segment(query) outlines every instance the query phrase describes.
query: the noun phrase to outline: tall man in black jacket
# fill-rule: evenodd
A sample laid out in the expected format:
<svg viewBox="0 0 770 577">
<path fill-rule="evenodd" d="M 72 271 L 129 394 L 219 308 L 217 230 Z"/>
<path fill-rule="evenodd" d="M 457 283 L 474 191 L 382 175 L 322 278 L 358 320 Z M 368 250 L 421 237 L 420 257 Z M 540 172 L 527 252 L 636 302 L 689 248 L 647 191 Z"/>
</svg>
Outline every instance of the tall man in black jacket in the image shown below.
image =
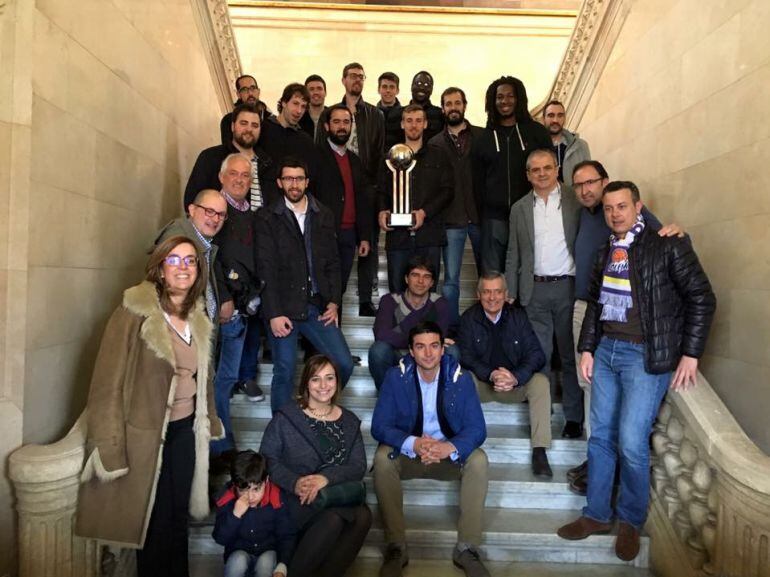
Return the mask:
<svg viewBox="0 0 770 577">
<path fill-rule="evenodd" d="M 380 228 L 386 232 L 386 243 L 389 289 L 391 293 L 402 293 L 406 289 L 405 278 L 409 260 L 415 254 L 421 254 L 429 260 L 438 276 L 442 248 L 446 243 L 446 232 L 444 226 L 443 213 L 454 197 L 453 174 L 443 149 L 423 142 L 423 136 L 427 120 L 425 112 L 419 105 L 411 104 L 402 110 L 402 126 L 405 132 L 405 144 L 413 150 L 416 164 L 411 173 L 411 205 L 414 225 L 408 228 L 392 228 L 387 225 L 392 208 L 392 174 L 383 161 L 380 177 L 378 217 Z"/>
<path fill-rule="evenodd" d="M 638 189 L 633 182 L 615 181 L 605 187 L 602 200 L 607 223 L 612 231 L 608 245 L 599 253 L 594 270 L 578 348 L 581 353 L 580 369 L 585 379 L 592 381 L 591 432 L 588 447 L 588 481 L 587 504 L 580 518 L 560 528 L 557 534 L 566 539 L 582 539 L 592 534 L 610 531 L 614 515 L 619 519 L 616 555 L 625 562 L 635 558 L 639 550 L 639 533 L 646 520 L 649 497 L 649 436 L 662 399 L 669 387 L 675 391 L 685 391 L 696 384 L 698 361 L 703 353 L 717 302 L 709 282 L 688 239 L 660 236 L 650 229 L 641 214 L 642 205 Z M 620 460 L 620 490 L 614 512 L 611 503 L 615 466 Z"/>
<path fill-rule="evenodd" d="M 257 213 L 257 270 L 265 285 L 262 294 L 262 310 L 264 318 L 269 321 L 269 333 L 274 367 L 271 390 L 271 407 L 274 412 L 291 398 L 296 363 L 297 341 L 300 333 L 310 341 L 318 351 L 331 356 L 339 370 L 343 388 L 353 371 L 353 361 L 347 344 L 338 326 L 338 314 L 341 298 L 340 265 L 335 236 L 335 224 L 332 212 L 306 191 L 308 184 L 307 167 L 302 160 L 286 156 L 279 166 L 278 186 L 283 190 L 284 197 Z"/>
<path fill-rule="evenodd" d="M 352 120 L 352 115 L 347 107 L 337 103 L 328 110 L 324 127 L 328 138 L 318 146 L 321 162 L 320 180 L 316 188 L 316 198 L 331 210 L 334 216 L 341 269 L 341 293 L 345 292 L 355 255 L 362 259 L 368 255 L 372 233 L 373 193 L 358 156 L 345 147 L 350 135 Z M 369 316 L 371 305 L 370 284 L 365 276 L 359 275 L 358 282 L 360 303 L 359 314 L 363 316 Z"/>
<path fill-rule="evenodd" d="M 526 194 L 530 188 L 526 172 L 526 159 L 532 150 L 552 147 L 550 135 L 544 126 L 533 120 L 529 114 L 527 94 L 524 85 L 519 79 L 508 76 L 494 81 L 487 90 L 485 102 L 487 117 L 487 127 L 479 138 L 475 140 L 472 152 L 474 179 L 474 191 L 477 196 L 481 212 L 481 225 L 482 267 L 485 271 L 505 272 L 505 261 L 509 235 L 509 213 L 513 204 Z"/>
</svg>

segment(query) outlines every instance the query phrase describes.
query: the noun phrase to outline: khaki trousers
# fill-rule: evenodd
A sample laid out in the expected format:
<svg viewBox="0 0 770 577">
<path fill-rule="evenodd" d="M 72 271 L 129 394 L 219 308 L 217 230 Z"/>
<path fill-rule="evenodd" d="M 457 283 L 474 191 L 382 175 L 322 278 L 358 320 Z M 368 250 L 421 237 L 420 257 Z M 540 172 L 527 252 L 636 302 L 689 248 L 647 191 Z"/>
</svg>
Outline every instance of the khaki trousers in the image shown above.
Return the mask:
<svg viewBox="0 0 770 577">
<path fill-rule="evenodd" d="M 400 453 L 393 460 L 388 456 L 394 451 L 392 447 L 380 444 L 374 458 L 374 485 L 381 517 L 383 521 L 386 543 L 406 543 L 403 501 L 402 479 L 428 478 L 446 481 L 460 480 L 458 532 L 458 542 L 476 546 L 480 546 L 482 531 L 482 519 L 488 485 L 488 460 L 485 452 L 479 448 L 474 450 L 462 466 L 447 459 L 435 464 L 425 465 L 418 459 L 412 459 Z M 395 450 L 398 454 L 400 448 Z"/>
<path fill-rule="evenodd" d="M 583 379 L 579 365 L 581 355 L 577 350 L 578 342 L 584 317 L 586 312 L 587 302 L 583 300 L 575 300 L 573 315 L 573 332 L 575 348 L 576 362 L 578 382 L 584 394 L 584 427 L 586 439 L 590 438 L 590 417 L 591 395 L 591 382 Z"/>
<path fill-rule="evenodd" d="M 529 381 L 523 386 L 519 386 L 508 392 L 498 392 L 494 390 L 491 384 L 479 380 L 472 373 L 481 403 L 493 402 L 506 403 L 521 403 L 526 400 L 529 404 L 529 412 L 531 431 L 531 444 L 532 448 L 540 447 L 545 448 L 550 448 L 552 439 L 551 428 L 551 405 L 550 384 L 548 378 L 541 373 L 535 373 Z"/>
</svg>

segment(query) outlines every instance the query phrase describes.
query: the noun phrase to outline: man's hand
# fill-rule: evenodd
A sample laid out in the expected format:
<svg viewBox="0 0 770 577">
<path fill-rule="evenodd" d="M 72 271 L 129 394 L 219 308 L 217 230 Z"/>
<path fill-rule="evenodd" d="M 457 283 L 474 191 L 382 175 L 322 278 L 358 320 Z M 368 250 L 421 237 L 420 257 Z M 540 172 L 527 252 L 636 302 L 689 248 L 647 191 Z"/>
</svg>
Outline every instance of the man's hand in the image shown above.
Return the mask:
<svg viewBox="0 0 770 577">
<path fill-rule="evenodd" d="M 675 391 L 683 392 L 695 387 L 697 383 L 696 381 L 697 375 L 698 359 L 683 355 L 680 360 L 676 370 L 673 376 L 670 388 Z"/>
<path fill-rule="evenodd" d="M 422 463 L 427 465 L 440 462 L 440 461 L 449 457 L 452 453 L 456 452 L 456 447 L 451 443 L 447 441 L 436 441 L 425 454 L 421 456 Z"/>
<path fill-rule="evenodd" d="M 664 226 L 657 232 L 660 237 L 669 237 L 676 236 L 681 238 L 685 236 L 685 230 L 679 225 L 675 223 L 671 223 Z"/>
<path fill-rule="evenodd" d="M 281 316 L 270 319 L 270 328 L 274 336 L 279 338 L 288 336 L 293 329 L 293 325 L 290 319 L 285 316 Z"/>
<path fill-rule="evenodd" d="M 423 225 L 426 217 L 426 213 L 423 209 L 419 209 L 412 212 L 413 217 L 414 221 L 414 225 L 408 229 L 414 231 L 420 229 Z"/>
<path fill-rule="evenodd" d="M 334 323 L 335 326 L 338 326 L 338 304 L 329 302 L 327 305 L 326 309 L 323 314 L 319 315 L 318 320 L 324 323 L 324 327 Z"/>
<path fill-rule="evenodd" d="M 437 443 L 438 441 L 429 436 L 425 435 L 424 436 L 416 438 L 413 445 L 413 449 L 416 454 L 422 458 L 426 454 L 430 451 L 431 447 Z"/>
<path fill-rule="evenodd" d="M 235 517 L 240 518 L 245 514 L 249 507 L 249 499 L 248 490 L 242 493 L 239 497 L 234 505 L 233 513 Z"/>
<path fill-rule="evenodd" d="M 587 382 L 591 382 L 593 372 L 594 358 L 592 353 L 588 352 L 583 352 L 581 355 L 579 365 L 579 369 L 583 378 Z"/>
<path fill-rule="evenodd" d="M 328 480 L 325 476 L 318 474 L 303 476 L 295 483 L 295 492 L 300 499 L 300 504 L 311 504 L 315 499 L 318 492 L 324 487 L 328 485 Z"/>
<path fill-rule="evenodd" d="M 388 227 L 387 223 L 391 213 L 391 211 L 384 210 L 379 212 L 378 217 L 378 221 L 380 228 L 384 231 L 392 231 L 394 228 Z"/>
<path fill-rule="evenodd" d="M 369 253 L 371 249 L 370 244 L 368 241 L 364 240 L 362 241 L 361 241 L 358 247 L 358 256 L 361 257 L 366 257 Z"/>
<path fill-rule="evenodd" d="M 518 383 L 517 379 L 510 371 L 503 367 L 499 367 L 490 374 L 490 378 L 493 388 L 496 392 L 507 392 L 512 390 Z"/>
<path fill-rule="evenodd" d="M 220 306 L 219 317 L 219 323 L 224 324 L 230 321 L 234 313 L 234 302 L 232 299 L 222 303 Z"/>
</svg>

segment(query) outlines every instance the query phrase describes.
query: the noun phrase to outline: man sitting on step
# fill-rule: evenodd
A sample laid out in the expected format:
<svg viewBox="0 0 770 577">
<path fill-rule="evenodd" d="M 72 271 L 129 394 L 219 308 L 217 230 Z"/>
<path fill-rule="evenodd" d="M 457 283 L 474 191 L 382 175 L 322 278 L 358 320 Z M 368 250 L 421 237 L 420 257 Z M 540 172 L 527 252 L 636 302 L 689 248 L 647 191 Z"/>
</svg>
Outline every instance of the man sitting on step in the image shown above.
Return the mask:
<svg viewBox="0 0 770 577">
<path fill-rule="evenodd" d="M 400 357 L 407 353 L 409 330 L 422 321 L 430 320 L 437 323 L 445 335 L 449 325 L 449 310 L 447 300 L 438 294 L 430 292 L 435 282 L 435 268 L 429 259 L 421 255 L 414 255 L 409 262 L 405 276 L 406 290 L 401 293 L 390 293 L 382 297 L 373 328 L 375 340 L 368 351 L 368 366 L 376 387 L 379 391 L 387 369 L 396 365 Z M 446 339 L 447 353 L 459 360 L 459 354 L 453 341 Z"/>
<path fill-rule="evenodd" d="M 551 446 L 551 402 L 549 380 L 540 371 L 545 364 L 545 356 L 524 310 L 507 303 L 508 293 L 504 275 L 497 272 L 490 272 L 482 275 L 478 282 L 477 289 L 478 301 L 461 315 L 459 339 L 462 366 L 472 371 L 481 402 L 521 403 L 528 400 L 531 431 L 532 459 L 532 471 L 535 476 L 552 477 L 552 473 L 545 450 Z"/>
<path fill-rule="evenodd" d="M 409 354 L 387 372 L 373 413 L 371 434 L 380 443 L 374 458 L 374 483 L 387 546 L 379 577 L 400 577 L 408 561 L 403 506 L 403 492 L 401 479 L 428 478 L 451 481 L 460 479 L 458 538 L 452 561 L 470 577 L 490 577 L 481 560 L 478 547 L 481 541 L 482 519 L 488 484 L 488 461 L 485 452 L 480 448 L 486 437 L 486 427 L 483 413 L 471 376 L 462 372 L 455 358 L 444 354 L 444 340 L 441 328 L 434 322 L 426 321 L 418 324 L 409 331 Z"/>
</svg>

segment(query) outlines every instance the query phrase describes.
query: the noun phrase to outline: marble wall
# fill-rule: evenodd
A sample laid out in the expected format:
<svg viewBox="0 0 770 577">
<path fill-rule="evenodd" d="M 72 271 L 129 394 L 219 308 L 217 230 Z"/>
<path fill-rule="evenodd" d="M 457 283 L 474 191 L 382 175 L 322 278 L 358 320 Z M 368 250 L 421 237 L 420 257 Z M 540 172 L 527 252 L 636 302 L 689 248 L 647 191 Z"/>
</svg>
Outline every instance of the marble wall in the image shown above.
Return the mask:
<svg viewBox="0 0 770 577">
<path fill-rule="evenodd" d="M 5 472 L 6 455 L 23 443 L 48 443 L 63 436 L 83 407 L 100 333 L 111 310 L 120 301 L 122 289 L 140 280 L 147 251 L 159 226 L 181 213 L 181 189 L 200 149 L 217 143 L 221 108 L 190 0 L 110 0 L 22 0 L 0 3 L 0 329 L 0 457 L 4 471 L 0 483 L 0 576 L 13 566 L 11 498 Z"/>
<path fill-rule="evenodd" d="M 567 11 L 557 14 L 546 11 L 525 13 L 453 12 L 400 8 L 358 10 L 354 9 L 296 8 L 290 7 L 236 5 L 229 8 L 244 71 L 255 75 L 262 90 L 261 98 L 273 109 L 284 87 L 291 82 L 301 82 L 312 73 L 320 74 L 327 82 L 327 104 L 339 101 L 344 94 L 341 78 L 344 65 L 353 61 L 362 63 L 368 76 L 364 89 L 365 101 L 378 103 L 377 78 L 384 70 L 395 72 L 401 79 L 400 101 L 407 104 L 410 99 L 410 86 L 413 75 L 424 68 L 433 74 L 435 85 L 432 103 L 440 105 L 440 94 L 444 88 L 454 85 L 464 88 L 468 99 L 468 117 L 474 124 L 485 125 L 484 94 L 491 81 L 503 75 L 514 75 L 525 82 L 531 107 L 547 98 L 575 23 L 575 12 Z"/>
<path fill-rule="evenodd" d="M 770 263 L 766 247 L 770 241 L 770 67 L 770 3 L 762 0 L 743 0 L 731 2 L 703 2 L 696 0 L 648 0 L 634 4 L 578 129 L 587 140 L 595 157 L 605 163 L 611 177 L 635 180 L 640 186 L 644 200 L 663 221 L 675 220 L 685 226 L 718 295 L 718 312 L 701 369 L 749 435 L 766 453 L 770 453 L 770 430 L 767 426 L 770 394 Z"/>
</svg>

